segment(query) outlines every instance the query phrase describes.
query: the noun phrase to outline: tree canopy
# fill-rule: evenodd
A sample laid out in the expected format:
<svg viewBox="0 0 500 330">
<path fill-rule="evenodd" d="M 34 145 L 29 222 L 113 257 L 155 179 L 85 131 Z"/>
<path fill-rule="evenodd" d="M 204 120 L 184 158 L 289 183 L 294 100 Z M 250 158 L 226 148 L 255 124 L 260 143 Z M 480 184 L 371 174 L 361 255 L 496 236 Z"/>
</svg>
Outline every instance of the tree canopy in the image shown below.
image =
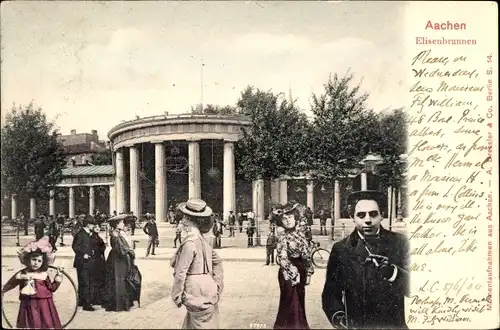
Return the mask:
<svg viewBox="0 0 500 330">
<path fill-rule="evenodd" d="M 191 109 L 191 113 L 194 114 L 220 115 L 231 115 L 238 114 L 238 110 L 236 107 L 228 105 L 224 106 L 223 106 L 208 104 L 204 106 L 201 104 L 197 104 L 197 105 L 193 107 L 192 105 Z"/>
<path fill-rule="evenodd" d="M 249 118 L 251 125 L 242 129 L 242 135 L 235 148 L 237 168 L 238 173 L 248 180 L 262 179 L 271 180 L 275 179 L 282 175 L 293 175 L 299 172 L 304 159 L 307 143 L 306 129 L 307 125 L 307 118 L 300 110 L 292 100 L 287 101 L 282 94 L 276 94 L 271 91 L 263 91 L 249 86 L 242 93 L 237 105 L 241 113 Z"/>
<path fill-rule="evenodd" d="M 378 172 L 384 185 L 389 186 L 400 186 L 403 182 L 407 166 L 405 155 L 407 150 L 407 116 L 403 109 L 396 109 L 394 110 L 386 111 L 379 114 L 378 128 L 374 133 L 371 139 L 377 142 L 372 145 L 372 151 L 376 152 L 382 156 L 384 162 L 379 168 Z"/>
<path fill-rule="evenodd" d="M 312 110 L 314 117 L 311 130 L 312 154 L 311 167 L 318 170 L 318 176 L 323 176 L 330 179 L 335 179 L 346 174 L 346 171 L 354 167 L 370 152 L 378 154 L 383 158 L 383 164 L 377 169 L 384 185 L 398 185 L 402 183 L 406 162 L 400 156 L 406 153 L 407 134 L 406 115 L 403 109 L 389 110 L 378 113 L 366 108 L 366 101 L 369 95 L 360 93 L 360 84 L 353 84 L 353 74 L 340 77 L 334 74 L 324 86 L 324 92 L 318 96 L 313 94 Z"/>
<path fill-rule="evenodd" d="M 57 132 L 54 128 L 54 124 L 48 121 L 42 109 L 34 107 L 33 102 L 26 106 L 13 107 L 11 112 L 6 115 L 6 119 L 1 131 L 1 169 L 2 191 L 3 196 L 17 195 L 31 197 L 47 197 L 50 190 L 62 180 L 62 169 L 65 165 L 65 159 L 62 146 L 57 139 Z"/>
<path fill-rule="evenodd" d="M 112 153 L 111 148 L 108 148 L 104 151 L 99 153 L 93 157 L 92 162 L 93 165 L 112 165 Z"/>
<path fill-rule="evenodd" d="M 350 86 L 353 79 L 352 74 L 340 78 L 336 73 L 324 86 L 324 92 L 318 96 L 313 93 L 311 109 L 314 115 L 314 120 L 312 124 L 310 139 L 312 148 L 310 148 L 311 156 L 311 166 L 317 170 L 317 176 L 332 180 L 340 176 L 346 175 L 348 170 L 358 163 L 370 138 L 366 132 L 371 129 L 369 123 L 373 123 L 376 119 L 375 115 L 366 109 L 365 102 L 369 95 L 359 93 L 360 85 Z"/>
</svg>

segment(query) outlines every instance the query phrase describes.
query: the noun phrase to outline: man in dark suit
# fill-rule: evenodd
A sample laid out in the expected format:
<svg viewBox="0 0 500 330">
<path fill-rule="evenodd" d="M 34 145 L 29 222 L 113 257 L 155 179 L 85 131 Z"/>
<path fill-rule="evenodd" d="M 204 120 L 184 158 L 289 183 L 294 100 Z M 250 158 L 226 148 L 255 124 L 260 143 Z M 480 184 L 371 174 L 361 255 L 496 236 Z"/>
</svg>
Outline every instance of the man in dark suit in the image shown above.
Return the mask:
<svg viewBox="0 0 500 330">
<path fill-rule="evenodd" d="M 135 216 L 133 212 L 130 212 L 130 219 L 128 224 L 129 224 L 131 235 L 133 236 L 135 235 L 135 231 L 138 218 Z"/>
<path fill-rule="evenodd" d="M 146 253 L 146 257 L 148 257 L 151 251 L 151 255 L 155 255 L 156 240 L 157 241 L 159 236 L 158 233 L 157 225 L 155 221 L 154 217 L 151 216 L 148 220 L 148 222 L 144 225 L 143 230 L 149 237 L 148 245 Z"/>
<path fill-rule="evenodd" d="M 36 240 L 40 240 L 45 234 L 45 226 L 44 218 L 42 217 L 37 217 L 34 223 L 35 237 Z"/>
<path fill-rule="evenodd" d="M 409 275 L 408 271 L 409 255 L 408 241 L 404 235 L 388 231 L 381 226 L 382 215 L 381 211 L 387 204 L 385 195 L 376 189 L 360 191 L 360 178 L 355 178 L 354 191 L 349 197 L 348 201 L 350 217 L 355 221 L 355 229 L 349 236 L 338 242 L 333 246 L 327 266 L 327 274 L 322 296 L 322 303 L 324 312 L 335 328 L 407 328 L 404 312 L 404 296 L 409 294 Z"/>
<path fill-rule="evenodd" d="M 228 222 L 230 233 L 229 232 L 229 237 L 234 237 L 235 235 L 235 230 L 236 218 L 233 212 L 234 211 L 229 211 Z"/>
<path fill-rule="evenodd" d="M 94 263 L 93 261 L 96 248 L 92 242 L 91 236 L 94 223 L 91 216 L 87 215 L 82 221 L 82 225 L 78 232 L 75 235 L 73 241 L 72 248 L 75 253 L 73 267 L 75 267 L 77 271 L 78 285 L 78 305 L 83 307 L 83 310 L 88 311 L 95 311 L 91 304 L 91 297 L 90 286 L 92 270 Z"/>
</svg>

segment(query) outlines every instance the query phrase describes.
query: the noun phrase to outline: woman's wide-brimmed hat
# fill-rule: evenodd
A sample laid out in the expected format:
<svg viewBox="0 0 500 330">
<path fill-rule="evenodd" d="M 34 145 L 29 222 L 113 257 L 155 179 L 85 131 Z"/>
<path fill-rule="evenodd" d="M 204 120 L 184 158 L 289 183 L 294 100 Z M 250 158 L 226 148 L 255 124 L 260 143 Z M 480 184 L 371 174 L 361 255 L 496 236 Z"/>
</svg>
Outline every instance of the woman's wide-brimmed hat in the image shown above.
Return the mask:
<svg viewBox="0 0 500 330">
<path fill-rule="evenodd" d="M 195 198 L 191 198 L 193 199 L 190 199 L 186 202 L 180 203 L 177 208 L 183 213 L 194 217 L 207 217 L 211 216 L 213 212 L 211 208 L 207 206 L 206 202 L 200 199 Z"/>
<path fill-rule="evenodd" d="M 125 224 L 133 218 L 134 217 L 129 214 L 120 214 L 118 215 L 117 215 L 108 219 L 108 222 L 113 226 L 119 222 L 123 220 Z"/>
<path fill-rule="evenodd" d="M 279 206 L 272 212 L 277 215 L 281 215 L 286 214 L 292 212 L 297 209 L 300 205 L 300 204 L 293 201 L 289 202 L 283 206 Z"/>
<path fill-rule="evenodd" d="M 26 256 L 30 253 L 38 250 L 42 253 L 46 254 L 48 263 L 48 265 L 52 265 L 55 260 L 55 256 L 51 244 L 50 244 L 48 236 L 46 236 L 36 241 L 31 242 L 18 252 L 18 257 L 22 264 L 25 264 L 26 260 Z"/>
</svg>

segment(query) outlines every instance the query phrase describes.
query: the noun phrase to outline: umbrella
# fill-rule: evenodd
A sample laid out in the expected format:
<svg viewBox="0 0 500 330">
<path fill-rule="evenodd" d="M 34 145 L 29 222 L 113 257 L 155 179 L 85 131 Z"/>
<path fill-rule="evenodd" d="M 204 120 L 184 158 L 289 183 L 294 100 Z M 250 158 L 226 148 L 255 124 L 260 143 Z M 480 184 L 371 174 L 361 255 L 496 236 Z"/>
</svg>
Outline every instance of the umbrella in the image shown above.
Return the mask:
<svg viewBox="0 0 500 330">
<path fill-rule="evenodd" d="M 136 264 L 135 266 L 135 263 L 132 267 L 126 280 L 129 286 L 131 295 L 132 301 L 137 301 L 138 303 L 138 307 L 140 307 L 141 286 L 142 282 L 142 276 Z"/>
</svg>

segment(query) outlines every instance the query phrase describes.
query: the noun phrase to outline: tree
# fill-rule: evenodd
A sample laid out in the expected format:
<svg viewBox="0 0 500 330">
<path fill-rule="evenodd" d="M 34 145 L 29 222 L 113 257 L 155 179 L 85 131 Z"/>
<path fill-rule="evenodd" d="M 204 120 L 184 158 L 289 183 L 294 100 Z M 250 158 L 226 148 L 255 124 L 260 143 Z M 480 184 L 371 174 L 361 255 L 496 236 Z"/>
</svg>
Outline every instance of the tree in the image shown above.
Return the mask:
<svg viewBox="0 0 500 330">
<path fill-rule="evenodd" d="M 201 104 L 197 104 L 195 107 L 191 107 L 191 113 L 194 114 L 218 115 L 233 115 L 238 114 L 238 110 L 236 107 L 228 105 L 224 106 L 215 105 L 209 104 L 205 106 Z"/>
<path fill-rule="evenodd" d="M 314 120 L 310 135 L 311 149 L 310 167 L 316 170 L 315 176 L 322 180 L 329 181 L 333 184 L 336 179 L 346 176 L 353 166 L 358 163 L 368 144 L 369 135 L 366 131 L 369 127 L 368 123 L 376 122 L 376 115 L 366 109 L 365 105 L 368 95 L 359 93 L 360 85 L 351 86 L 353 78 L 351 74 L 340 77 L 336 74 L 324 85 L 324 92 L 318 96 L 313 93 L 311 109 L 314 115 Z M 332 227 L 334 227 L 334 217 L 332 208 Z M 332 190 L 332 202 L 334 198 Z"/>
<path fill-rule="evenodd" d="M 102 152 L 99 153 L 93 157 L 92 164 L 95 165 L 112 165 L 112 155 L 111 148 L 106 148 L 106 150 Z"/>
<path fill-rule="evenodd" d="M 380 167 L 378 173 L 384 186 L 401 187 L 404 179 L 404 174 L 406 171 L 406 159 L 401 155 L 405 155 L 407 150 L 407 116 L 402 108 L 383 112 L 379 115 L 379 127 L 371 139 L 374 142 L 371 147 L 373 151 L 378 153 L 383 158 L 384 162 Z"/>
<path fill-rule="evenodd" d="M 282 94 L 275 94 L 270 91 L 265 92 L 248 86 L 242 93 L 240 99 L 237 104 L 241 114 L 247 116 L 252 124 L 248 127 L 243 127 L 241 138 L 236 145 L 235 152 L 238 173 L 248 180 L 262 179 L 267 180 L 273 180 L 282 175 L 295 175 L 302 170 L 307 143 L 307 118 L 292 101 L 285 100 Z"/>
<path fill-rule="evenodd" d="M 62 146 L 57 139 L 57 132 L 54 128 L 54 123 L 48 122 L 42 108 L 35 109 L 32 102 L 27 106 L 13 107 L 11 112 L 6 117 L 5 123 L 1 130 L 1 169 L 2 191 L 3 196 L 17 195 L 32 198 L 47 198 L 50 192 L 62 179 L 62 169 L 65 165 L 65 159 Z"/>
</svg>

